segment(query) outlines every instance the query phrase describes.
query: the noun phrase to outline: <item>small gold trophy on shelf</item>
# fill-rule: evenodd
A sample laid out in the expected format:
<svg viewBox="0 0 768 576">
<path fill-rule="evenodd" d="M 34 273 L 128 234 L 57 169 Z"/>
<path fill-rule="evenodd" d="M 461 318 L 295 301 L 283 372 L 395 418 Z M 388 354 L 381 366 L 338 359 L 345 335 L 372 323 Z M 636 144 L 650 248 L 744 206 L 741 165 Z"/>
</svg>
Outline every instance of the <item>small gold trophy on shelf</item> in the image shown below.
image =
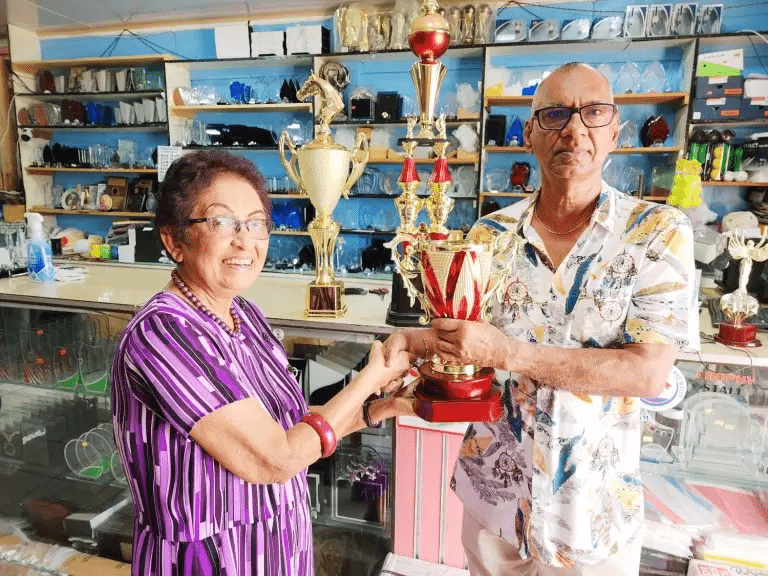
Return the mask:
<svg viewBox="0 0 768 576">
<path fill-rule="evenodd" d="M 728 242 L 728 252 L 733 259 L 740 260 L 739 265 L 738 287 L 734 292 L 724 295 L 720 300 L 720 307 L 726 319 L 720 322 L 718 333 L 715 337 L 716 341 L 733 346 L 752 347 L 761 346 L 760 342 L 756 337 L 757 326 L 745 320 L 759 312 L 759 301 L 747 292 L 748 284 L 753 262 L 761 262 L 768 259 L 768 239 L 764 233 L 757 243 L 753 240 L 744 241 L 744 236 L 735 232 Z"/>
<path fill-rule="evenodd" d="M 407 136 L 399 142 L 406 153 L 398 183 L 403 192 L 395 201 L 401 222 L 394 239 L 388 244 L 398 272 L 393 279 L 393 296 L 386 322 L 396 325 L 412 325 L 413 311 L 403 310 L 403 287 L 411 301 L 418 300 L 422 308 L 415 316 L 420 324 L 427 324 L 433 316 L 477 321 L 487 317 L 492 299 L 500 297 L 508 276 L 514 267 L 515 258 L 521 239 L 510 231 L 486 238 L 464 237 L 463 232 L 450 230 L 445 226 L 454 202 L 446 193 L 452 182 L 446 155 L 448 144 L 444 117 L 434 118 L 436 103 L 446 68 L 437 60 L 449 46 L 451 37 L 448 22 L 439 14 L 436 0 L 423 0 L 421 15 L 413 21 L 408 39 L 412 50 L 420 59 L 411 69 L 412 79 L 417 92 L 420 112 L 418 120 L 409 117 Z M 421 378 L 415 389 L 414 409 L 421 418 L 435 422 L 497 420 L 501 414 L 501 394 L 493 386 L 494 369 L 486 367 L 445 363 L 437 355 L 418 367 Z M 419 185 L 413 153 L 418 146 L 431 147 L 435 156 L 433 170 L 428 182 L 430 196 L 423 200 L 415 192 Z M 422 207 L 427 210 L 431 224 L 414 225 Z M 414 138 L 414 129 L 418 121 L 420 129 Z"/>
<path fill-rule="evenodd" d="M 305 315 L 309 317 L 342 317 L 346 312 L 343 283 L 335 278 L 333 264 L 333 254 L 340 226 L 331 216 L 342 194 L 347 199 L 349 190 L 362 174 L 368 160 L 368 142 L 364 134 L 358 133 L 355 148 L 351 151 L 333 141 L 329 125 L 332 120 L 343 108 L 342 97 L 329 82 L 312 73 L 296 95 L 299 101 L 316 94 L 321 101 L 315 140 L 297 149 L 286 131 L 282 133 L 279 142 L 279 156 L 287 174 L 298 186 L 301 194 L 308 195 L 316 212 L 316 218 L 307 226 L 315 248 L 316 266 L 316 278 L 308 287 Z M 290 151 L 290 158 L 286 153 L 286 146 Z"/>
</svg>

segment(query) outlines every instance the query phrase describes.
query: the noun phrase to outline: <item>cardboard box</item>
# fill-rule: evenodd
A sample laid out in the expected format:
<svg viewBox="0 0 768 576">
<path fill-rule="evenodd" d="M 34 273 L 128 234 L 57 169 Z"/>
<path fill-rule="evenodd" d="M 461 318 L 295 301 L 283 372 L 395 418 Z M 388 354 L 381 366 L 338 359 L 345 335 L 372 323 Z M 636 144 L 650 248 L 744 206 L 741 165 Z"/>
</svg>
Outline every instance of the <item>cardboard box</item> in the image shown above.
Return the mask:
<svg viewBox="0 0 768 576">
<path fill-rule="evenodd" d="M 3 204 L 3 218 L 4 222 L 8 223 L 15 222 L 24 221 L 24 216 L 26 209 L 25 205 L 21 204 L 16 205 L 10 204 Z"/>
<path fill-rule="evenodd" d="M 693 103 L 692 120 L 697 121 L 714 121 L 728 119 L 739 119 L 741 98 L 722 97 L 708 99 L 694 98 Z"/>
<path fill-rule="evenodd" d="M 285 38 L 286 52 L 288 55 L 295 54 L 315 54 L 328 53 L 330 50 L 330 30 L 320 25 L 310 25 L 304 26 L 299 25 L 286 27 Z"/>
<path fill-rule="evenodd" d="M 727 97 L 741 96 L 743 92 L 743 76 L 731 76 L 717 77 L 714 76 L 710 77 L 697 77 L 696 81 L 695 98 L 713 98 L 726 96 Z"/>
<path fill-rule="evenodd" d="M 105 194 L 111 198 L 111 210 L 120 211 L 125 209 L 127 193 L 127 188 L 128 182 L 126 178 L 118 177 L 109 177 L 107 180 L 107 188 Z"/>
<path fill-rule="evenodd" d="M 761 99 L 741 99 L 740 114 L 739 118 L 742 120 L 751 120 L 768 119 L 768 101 Z"/>
</svg>

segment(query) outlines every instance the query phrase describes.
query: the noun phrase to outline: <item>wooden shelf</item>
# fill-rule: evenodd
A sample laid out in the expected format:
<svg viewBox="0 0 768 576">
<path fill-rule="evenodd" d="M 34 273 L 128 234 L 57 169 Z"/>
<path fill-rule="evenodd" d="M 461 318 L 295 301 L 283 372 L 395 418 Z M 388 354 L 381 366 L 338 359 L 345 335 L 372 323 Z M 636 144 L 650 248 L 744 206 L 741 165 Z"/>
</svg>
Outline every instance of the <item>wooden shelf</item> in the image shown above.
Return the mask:
<svg viewBox="0 0 768 576">
<path fill-rule="evenodd" d="M 26 172 L 31 175 L 43 175 L 59 173 L 93 173 L 116 174 L 157 174 L 157 168 L 136 168 L 132 169 L 122 168 L 80 168 L 32 167 L 25 167 Z"/>
<path fill-rule="evenodd" d="M 266 112 L 311 112 L 312 108 L 312 103 L 276 103 L 272 104 L 250 104 L 198 105 L 172 105 L 168 108 L 170 113 L 181 117 L 190 117 L 198 113 L 215 112 L 225 112 L 229 113 L 234 112 L 243 113 Z"/>
<path fill-rule="evenodd" d="M 330 126 L 350 126 L 373 127 L 399 127 L 406 126 L 407 122 L 403 120 L 384 122 L 360 120 L 341 120 L 339 121 L 333 121 Z M 478 116 L 477 117 L 463 118 L 456 118 L 446 121 L 446 126 L 457 126 L 466 123 L 478 122 L 482 119 Z"/>
<path fill-rule="evenodd" d="M 661 202 L 666 203 L 668 197 L 666 196 L 644 196 L 640 199 L 644 200 L 656 202 Z"/>
<path fill-rule="evenodd" d="M 768 187 L 768 182 L 755 182 L 747 181 L 743 182 L 729 181 L 702 181 L 701 184 L 703 186 L 718 187 Z"/>
<path fill-rule="evenodd" d="M 493 153 L 500 153 L 523 154 L 532 154 L 532 152 L 526 148 L 521 146 L 516 147 L 510 146 L 496 146 L 489 145 L 482 147 L 486 152 Z"/>
<path fill-rule="evenodd" d="M 619 104 L 631 105 L 638 104 L 657 104 L 672 103 L 680 105 L 686 105 L 689 100 L 689 95 L 685 92 L 664 92 L 660 93 L 636 93 L 614 94 L 614 103 Z M 485 97 L 485 109 L 495 106 L 521 107 L 526 106 L 530 106 L 533 100 L 533 96 L 501 96 L 497 97 Z"/>
<path fill-rule="evenodd" d="M 271 232 L 272 235 L 291 235 L 306 236 L 310 236 L 310 233 L 308 231 L 300 230 L 287 230 L 273 229 Z"/>
<path fill-rule="evenodd" d="M 163 63 L 174 59 L 170 55 L 162 54 L 153 54 L 149 55 L 108 57 L 97 57 L 73 59 L 44 60 L 30 61 L 12 61 L 12 67 L 15 71 L 33 74 L 41 70 L 49 70 L 69 68 L 80 66 L 103 69 L 110 68 L 146 66 Z"/>
<path fill-rule="evenodd" d="M 683 148 L 679 146 L 663 147 L 651 146 L 653 147 L 641 147 L 619 148 L 614 149 L 610 154 L 670 154 L 679 153 Z"/>
<path fill-rule="evenodd" d="M 141 219 L 150 219 L 154 218 L 155 214 L 151 212 L 110 211 L 90 210 L 73 210 L 38 206 L 28 208 L 28 212 L 36 212 L 42 215 L 56 215 L 83 216 L 120 217 L 129 217 Z"/>
<path fill-rule="evenodd" d="M 47 101 L 60 101 L 65 99 L 72 100 L 97 100 L 104 101 L 131 100 L 143 98 L 152 98 L 162 96 L 164 92 L 159 90 L 154 90 L 150 91 L 124 92 L 85 92 L 65 93 L 61 94 L 57 93 L 16 93 L 17 97 L 31 98 L 36 100 Z"/>
<path fill-rule="evenodd" d="M 167 132 L 168 128 L 167 123 L 148 123 L 150 124 L 107 126 L 79 125 L 51 125 L 47 126 L 29 125 L 17 125 L 18 129 L 28 128 L 37 131 L 69 131 L 74 132 L 78 131 L 87 132 Z"/>
<path fill-rule="evenodd" d="M 309 199 L 309 195 L 302 195 L 298 193 L 268 193 L 268 197 L 272 199 Z"/>
<path fill-rule="evenodd" d="M 535 192 L 531 191 L 529 192 L 480 192 L 479 195 L 480 198 L 487 197 L 494 197 L 517 198 L 522 198 L 530 196 Z"/>
<path fill-rule="evenodd" d="M 475 164 L 479 162 L 479 156 L 474 156 L 473 158 L 467 159 L 447 158 L 447 163 L 450 165 L 464 165 Z M 403 164 L 403 158 L 388 158 L 386 159 L 369 159 L 368 164 Z M 435 158 L 414 158 L 416 164 L 434 164 Z"/>
</svg>

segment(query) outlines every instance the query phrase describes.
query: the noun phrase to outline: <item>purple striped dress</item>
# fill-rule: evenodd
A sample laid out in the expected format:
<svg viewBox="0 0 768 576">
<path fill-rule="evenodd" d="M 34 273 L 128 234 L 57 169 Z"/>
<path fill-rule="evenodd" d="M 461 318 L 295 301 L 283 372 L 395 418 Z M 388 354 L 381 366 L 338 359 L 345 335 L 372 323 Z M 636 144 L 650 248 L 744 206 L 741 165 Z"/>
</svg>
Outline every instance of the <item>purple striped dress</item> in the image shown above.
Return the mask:
<svg viewBox="0 0 768 576">
<path fill-rule="evenodd" d="M 120 339 L 112 369 L 112 408 L 116 443 L 126 472 L 135 508 L 135 520 L 132 575 L 166 575 L 290 576 L 313 575 L 312 533 L 305 470 L 284 484 L 251 485 L 220 465 L 189 436 L 190 429 L 205 415 L 244 398 L 256 397 L 267 412 L 286 429 L 295 425 L 308 410 L 300 388 L 288 369 L 287 356 L 257 306 L 238 298 L 234 303 L 241 320 L 241 336 L 231 336 L 212 320 L 173 294 L 162 292 L 153 297 L 135 316 Z"/>
</svg>

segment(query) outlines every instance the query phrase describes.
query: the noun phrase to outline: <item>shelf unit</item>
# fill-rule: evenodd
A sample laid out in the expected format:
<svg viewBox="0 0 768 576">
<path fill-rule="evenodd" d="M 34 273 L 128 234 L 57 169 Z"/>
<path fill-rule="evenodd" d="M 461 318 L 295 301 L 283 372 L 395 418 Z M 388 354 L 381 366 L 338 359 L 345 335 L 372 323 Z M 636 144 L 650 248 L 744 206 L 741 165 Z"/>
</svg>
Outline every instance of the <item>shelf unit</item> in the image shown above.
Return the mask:
<svg viewBox="0 0 768 576">
<path fill-rule="evenodd" d="M 18 130 L 31 129 L 33 138 L 27 141 L 19 140 L 19 146 L 27 205 L 50 218 L 61 215 L 152 218 L 152 214 L 128 212 L 75 211 L 50 208 L 50 192 L 57 181 L 78 176 L 101 175 L 152 177 L 158 173 L 155 168 L 119 168 L 49 167 L 36 165 L 35 160 L 45 142 L 43 138 L 53 139 L 62 138 L 62 143 L 86 148 L 94 142 L 93 135 L 104 135 L 100 143 L 117 148 L 117 138 L 122 134 L 147 134 L 138 138 L 156 145 L 167 144 L 168 122 L 154 122 L 152 123 L 109 126 L 79 125 L 63 125 L 45 126 L 17 125 Z M 164 90 L 158 89 L 118 92 L 87 92 L 41 93 L 36 90 L 37 74 L 42 71 L 66 73 L 72 69 L 81 67 L 103 70 L 144 67 L 162 72 L 165 62 L 171 59 L 167 54 L 151 54 L 150 55 L 46 60 L 20 60 L 12 62 L 12 68 L 16 76 L 14 83 L 17 101 L 17 109 L 36 103 L 57 103 L 64 100 L 117 102 L 164 97 Z M 67 141 L 67 134 L 78 134 L 77 138 L 70 136 Z"/>
</svg>

